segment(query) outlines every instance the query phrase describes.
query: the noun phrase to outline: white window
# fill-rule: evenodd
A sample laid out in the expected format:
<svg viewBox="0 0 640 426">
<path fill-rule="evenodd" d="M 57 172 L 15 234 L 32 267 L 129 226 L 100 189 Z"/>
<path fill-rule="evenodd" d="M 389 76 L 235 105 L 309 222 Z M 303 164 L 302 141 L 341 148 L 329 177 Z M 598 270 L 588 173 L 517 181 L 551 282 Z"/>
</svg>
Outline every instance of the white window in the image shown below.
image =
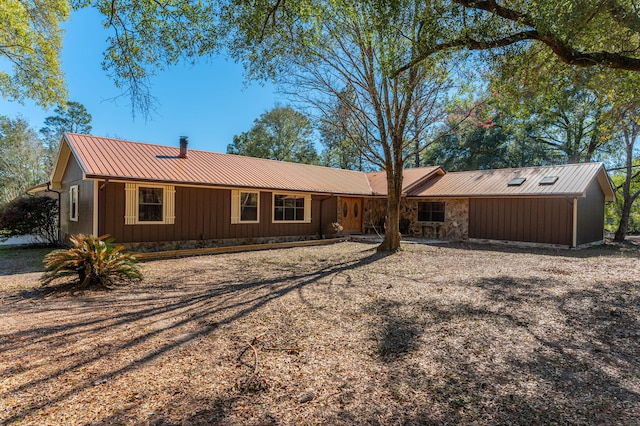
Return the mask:
<svg viewBox="0 0 640 426">
<path fill-rule="evenodd" d="M 125 224 L 129 225 L 138 224 L 175 224 L 175 189 L 173 185 L 160 185 L 127 183 L 125 186 Z"/>
<path fill-rule="evenodd" d="M 69 194 L 69 219 L 72 221 L 78 221 L 78 185 L 74 185 L 70 187 Z"/>
<path fill-rule="evenodd" d="M 273 222 L 282 223 L 311 223 L 311 195 L 273 193 Z"/>
<path fill-rule="evenodd" d="M 259 217 L 260 193 L 256 191 L 252 191 L 232 190 L 231 217 L 231 224 L 246 223 L 259 223 Z"/>
</svg>

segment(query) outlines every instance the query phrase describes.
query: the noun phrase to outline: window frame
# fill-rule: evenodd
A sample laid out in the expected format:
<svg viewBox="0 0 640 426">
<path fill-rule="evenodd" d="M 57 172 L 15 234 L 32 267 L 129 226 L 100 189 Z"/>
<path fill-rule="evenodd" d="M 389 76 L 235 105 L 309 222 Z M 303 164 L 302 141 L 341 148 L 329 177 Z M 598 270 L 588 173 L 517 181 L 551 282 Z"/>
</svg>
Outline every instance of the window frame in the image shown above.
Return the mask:
<svg viewBox="0 0 640 426">
<path fill-rule="evenodd" d="M 125 183 L 125 225 L 146 225 L 175 224 L 175 187 L 172 185 L 167 185 L 148 183 Z M 140 188 L 158 188 L 162 189 L 162 221 L 141 221 L 139 217 L 139 208 L 140 204 L 139 193 Z"/>
<path fill-rule="evenodd" d="M 233 189 L 231 197 L 232 197 L 231 210 L 231 224 L 256 224 L 260 223 L 260 196 L 261 194 L 259 190 L 255 190 Z M 242 220 L 242 210 L 243 212 L 242 199 L 243 199 L 242 194 L 255 194 L 257 202 L 256 207 L 256 220 Z"/>
<path fill-rule="evenodd" d="M 79 194 L 78 185 L 72 185 L 69 189 L 69 220 L 76 222 L 78 221 L 79 213 Z"/>
<path fill-rule="evenodd" d="M 418 222 L 433 222 L 442 223 L 446 221 L 446 202 L 442 201 L 419 201 L 417 208 Z M 429 204 L 432 206 L 436 204 L 442 205 L 442 210 L 433 210 L 433 207 L 427 211 L 421 210 L 420 205 L 423 204 Z M 434 213 L 442 213 L 442 220 L 435 220 L 433 217 Z M 420 219 L 420 213 L 428 213 L 428 217 L 431 219 L 423 220 Z"/>
<path fill-rule="evenodd" d="M 311 195 L 302 193 L 276 192 L 272 192 L 272 205 L 271 207 L 272 223 L 277 224 L 292 224 L 311 223 L 311 216 L 312 202 Z M 280 220 L 276 219 L 276 196 L 290 196 L 303 199 L 303 220 Z"/>
<path fill-rule="evenodd" d="M 136 192 L 136 222 L 140 224 L 165 224 L 165 203 L 166 205 L 165 196 L 166 192 L 164 186 L 146 185 L 138 185 Z M 156 203 L 147 203 L 141 204 L 140 191 L 143 189 L 157 189 L 161 190 L 161 200 L 159 204 L 160 206 L 162 220 L 140 220 L 140 207 L 143 205 L 159 205 Z"/>
</svg>

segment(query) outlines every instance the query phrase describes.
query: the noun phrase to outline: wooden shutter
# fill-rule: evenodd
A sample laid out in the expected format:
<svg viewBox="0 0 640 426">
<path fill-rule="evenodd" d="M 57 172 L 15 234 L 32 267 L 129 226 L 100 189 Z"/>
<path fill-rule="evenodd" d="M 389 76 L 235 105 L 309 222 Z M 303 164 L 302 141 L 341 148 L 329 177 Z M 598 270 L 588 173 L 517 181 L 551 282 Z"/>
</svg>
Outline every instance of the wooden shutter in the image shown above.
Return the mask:
<svg viewBox="0 0 640 426">
<path fill-rule="evenodd" d="M 135 224 L 137 214 L 137 185 L 133 183 L 125 183 L 125 225 L 131 225 Z"/>
<path fill-rule="evenodd" d="M 231 224 L 236 224 L 240 223 L 240 190 L 231 190 Z"/>
<path fill-rule="evenodd" d="M 311 223 L 312 200 L 312 198 L 310 194 L 306 194 L 305 197 L 304 208 L 304 223 Z"/>
<path fill-rule="evenodd" d="M 172 185 L 167 185 L 164 190 L 165 191 L 164 202 L 164 208 L 165 212 L 164 217 L 164 223 L 169 224 L 175 224 L 175 187 Z"/>
</svg>

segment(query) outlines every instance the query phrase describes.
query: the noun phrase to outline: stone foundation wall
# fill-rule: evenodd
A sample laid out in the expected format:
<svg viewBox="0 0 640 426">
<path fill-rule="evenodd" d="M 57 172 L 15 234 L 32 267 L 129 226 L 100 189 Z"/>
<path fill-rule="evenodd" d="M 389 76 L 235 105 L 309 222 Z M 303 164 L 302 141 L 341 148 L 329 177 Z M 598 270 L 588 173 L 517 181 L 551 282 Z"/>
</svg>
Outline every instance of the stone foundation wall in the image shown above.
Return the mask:
<svg viewBox="0 0 640 426">
<path fill-rule="evenodd" d="M 251 238 L 204 240 L 174 241 L 156 242 L 146 242 L 128 243 L 122 244 L 129 250 L 139 252 L 152 252 L 169 251 L 185 249 L 210 248 L 217 247 L 224 247 L 257 244 L 266 244 L 286 242 L 291 242 L 315 240 L 319 238 L 318 236 L 288 236 L 284 237 L 273 237 Z"/>
<path fill-rule="evenodd" d="M 409 220 L 409 227 L 408 235 L 414 237 L 422 237 L 449 240 L 468 240 L 469 204 L 468 199 L 430 199 L 426 200 L 410 199 L 402 199 L 400 207 L 400 218 Z M 364 228 L 366 233 L 375 233 L 373 227 L 379 225 L 386 218 L 387 199 L 365 199 L 363 204 L 364 210 Z M 439 201 L 445 203 L 445 222 L 418 222 L 418 203 L 421 201 Z M 383 233 L 379 229 L 378 232 Z"/>
</svg>

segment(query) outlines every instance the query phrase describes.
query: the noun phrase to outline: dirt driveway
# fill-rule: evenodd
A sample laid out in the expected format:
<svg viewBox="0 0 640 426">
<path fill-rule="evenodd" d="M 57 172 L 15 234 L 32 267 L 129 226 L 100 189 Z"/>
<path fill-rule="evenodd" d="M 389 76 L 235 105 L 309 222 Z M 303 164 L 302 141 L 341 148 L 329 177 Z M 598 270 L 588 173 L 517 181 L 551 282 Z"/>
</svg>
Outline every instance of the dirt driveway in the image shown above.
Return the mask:
<svg viewBox="0 0 640 426">
<path fill-rule="evenodd" d="M 107 292 L 47 293 L 37 289 L 38 273 L 0 274 L 0 418 L 1 424 L 163 424 L 265 425 L 346 424 L 640 424 L 640 251 L 634 246 L 611 246 L 578 251 L 528 250 L 458 245 L 407 245 L 404 252 L 387 256 L 375 253 L 374 246 L 361 243 L 342 243 L 334 245 L 145 262 L 143 284 Z"/>
</svg>

